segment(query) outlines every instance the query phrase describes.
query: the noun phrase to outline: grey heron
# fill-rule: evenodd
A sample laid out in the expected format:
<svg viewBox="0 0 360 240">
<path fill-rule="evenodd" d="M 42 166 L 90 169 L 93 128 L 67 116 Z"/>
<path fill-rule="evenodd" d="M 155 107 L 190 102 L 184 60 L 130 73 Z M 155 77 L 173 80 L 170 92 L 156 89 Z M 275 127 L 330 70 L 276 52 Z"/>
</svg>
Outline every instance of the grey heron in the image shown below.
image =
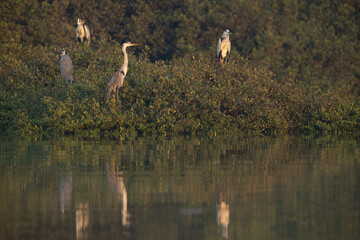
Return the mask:
<svg viewBox="0 0 360 240">
<path fill-rule="evenodd" d="M 89 46 L 90 44 L 90 32 L 89 27 L 84 23 L 86 22 L 78 18 L 75 28 L 76 36 L 76 40 L 81 43 L 82 43 L 86 42 Z"/>
<path fill-rule="evenodd" d="M 118 98 L 118 94 L 119 90 L 123 85 L 124 80 L 127 73 L 128 67 L 128 56 L 126 50 L 127 47 L 139 45 L 134 43 L 129 42 L 125 42 L 122 46 L 122 50 L 124 55 L 124 62 L 122 66 L 112 77 L 108 83 L 107 86 L 105 94 L 105 99 L 108 100 L 113 97 L 117 100 Z"/>
<path fill-rule="evenodd" d="M 231 45 L 230 38 L 229 40 L 229 35 L 232 34 L 227 28 L 223 33 L 222 37 L 220 39 L 219 37 L 217 48 L 217 55 L 216 55 L 219 60 L 221 64 L 225 62 L 228 62 L 228 58 L 230 53 Z"/>
<path fill-rule="evenodd" d="M 73 81 L 73 65 L 71 60 L 69 56 L 65 54 L 65 49 L 62 49 L 62 54 L 61 54 L 59 62 L 60 66 L 60 71 L 63 78 L 66 84 L 72 83 Z"/>
</svg>

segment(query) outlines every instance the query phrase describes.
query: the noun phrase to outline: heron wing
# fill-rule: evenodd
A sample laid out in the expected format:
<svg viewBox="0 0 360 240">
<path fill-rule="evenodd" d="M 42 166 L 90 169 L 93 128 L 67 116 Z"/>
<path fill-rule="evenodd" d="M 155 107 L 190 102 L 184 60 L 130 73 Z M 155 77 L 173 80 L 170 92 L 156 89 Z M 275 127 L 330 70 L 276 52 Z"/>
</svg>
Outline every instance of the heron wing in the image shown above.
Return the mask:
<svg viewBox="0 0 360 240">
<path fill-rule="evenodd" d="M 221 54 L 222 56 L 219 57 L 224 58 L 230 53 L 230 51 L 231 45 L 229 39 L 223 39 L 221 42 L 220 48 Z"/>
<path fill-rule="evenodd" d="M 71 60 L 69 56 L 67 55 L 66 55 L 62 57 L 61 60 L 61 64 L 63 68 L 64 73 L 65 72 L 70 72 L 70 74 L 73 70 L 73 65 Z"/>
<path fill-rule="evenodd" d="M 86 40 L 89 45 L 90 43 L 90 31 L 87 25 L 83 24 L 84 36 L 85 34 L 84 38 L 85 36 L 85 42 Z"/>
<path fill-rule="evenodd" d="M 120 88 L 123 84 L 125 76 L 122 71 L 118 70 L 112 77 L 108 83 L 107 88 L 108 86 L 108 88 L 113 86 L 116 87 Z"/>
<path fill-rule="evenodd" d="M 231 43 L 229 39 L 228 43 L 229 42 L 227 49 L 228 55 L 230 54 L 231 47 Z"/>
<path fill-rule="evenodd" d="M 217 55 L 216 55 L 218 58 L 221 50 L 221 39 L 220 37 L 217 45 Z"/>
<path fill-rule="evenodd" d="M 60 62 L 60 70 L 64 78 L 68 79 L 69 81 L 72 78 L 73 66 L 72 62 L 69 56 L 67 55 L 65 55 L 61 57 Z"/>
<path fill-rule="evenodd" d="M 113 94 L 117 94 L 116 93 L 123 84 L 125 76 L 121 70 L 119 70 L 114 74 L 110 80 L 107 85 L 106 92 L 106 97 L 105 97 L 108 101 L 112 96 Z"/>
<path fill-rule="evenodd" d="M 77 24 L 75 28 L 76 38 L 77 39 L 80 35 L 79 29 L 79 25 Z"/>
<path fill-rule="evenodd" d="M 81 38 L 83 37 L 87 37 L 85 36 L 86 32 L 84 25 L 85 24 L 78 25 L 80 24 L 78 24 L 75 30 L 76 32 L 76 36 Z"/>
<path fill-rule="evenodd" d="M 88 26 L 84 24 L 84 28 L 86 37 L 88 39 L 90 39 L 90 31 Z"/>
</svg>

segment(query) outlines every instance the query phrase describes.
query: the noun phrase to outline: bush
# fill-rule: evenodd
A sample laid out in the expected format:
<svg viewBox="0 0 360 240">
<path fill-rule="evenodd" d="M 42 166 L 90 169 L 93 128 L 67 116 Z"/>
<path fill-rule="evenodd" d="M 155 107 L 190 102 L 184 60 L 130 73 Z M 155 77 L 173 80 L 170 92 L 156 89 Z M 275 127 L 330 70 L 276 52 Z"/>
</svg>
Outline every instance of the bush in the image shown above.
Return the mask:
<svg viewBox="0 0 360 240">
<path fill-rule="evenodd" d="M 123 58 L 120 43 L 104 41 L 99 49 L 90 49 L 85 46 L 76 46 L 67 50 L 74 64 L 74 84 L 66 86 L 60 75 L 58 61 L 60 51 L 39 46 L 25 51 L 21 58 L 21 68 L 6 75 L 2 75 L 0 91 L 0 126 L 3 132 L 17 131 L 22 134 L 34 134 L 54 132 L 58 134 L 73 134 L 91 136 L 124 136 L 141 134 L 145 135 L 206 134 L 266 134 L 280 132 L 326 132 L 353 133 L 359 131 L 360 109 L 356 104 L 346 102 L 330 92 L 322 92 L 318 87 L 304 91 L 291 76 L 284 80 L 278 80 L 275 75 L 264 67 L 247 59 L 233 60 L 221 67 L 210 58 L 185 57 L 166 64 L 160 61 L 153 63 L 148 58 L 149 53 L 145 51 L 135 58 L 131 53 L 135 50 L 130 49 L 129 69 L 124 85 L 120 91 L 118 101 L 104 101 L 104 94 L 107 83 L 114 72 L 121 67 Z"/>
<path fill-rule="evenodd" d="M 315 1 L 302 0 L 296 1 L 284 0 L 270 1 L 266 0 L 208 1 L 140 0 L 136 1 L 86 0 L 59 1 L 39 0 L 6 0 L 0 2 L 0 63 L 0 74 L 16 71 L 21 66 L 19 57 L 26 47 L 45 46 L 50 49 L 76 48 L 74 25 L 78 17 L 84 19 L 89 26 L 92 35 L 91 48 L 102 48 L 104 40 L 114 40 L 121 43 L 131 40 L 151 49 L 148 56 L 152 62 L 162 60 L 168 62 L 180 60 L 185 57 L 206 58 L 215 54 L 217 41 L 226 27 L 234 33 L 231 37 L 232 45 L 230 58 L 239 60 L 241 56 L 262 64 L 276 74 L 278 80 L 286 81 L 290 74 L 306 90 L 318 86 L 323 90 L 330 90 L 346 98 L 350 98 L 358 101 L 360 94 L 360 52 L 359 44 L 360 6 L 357 1 L 346 0 L 342 1 Z M 84 62 L 79 64 L 86 64 L 87 54 Z"/>
</svg>

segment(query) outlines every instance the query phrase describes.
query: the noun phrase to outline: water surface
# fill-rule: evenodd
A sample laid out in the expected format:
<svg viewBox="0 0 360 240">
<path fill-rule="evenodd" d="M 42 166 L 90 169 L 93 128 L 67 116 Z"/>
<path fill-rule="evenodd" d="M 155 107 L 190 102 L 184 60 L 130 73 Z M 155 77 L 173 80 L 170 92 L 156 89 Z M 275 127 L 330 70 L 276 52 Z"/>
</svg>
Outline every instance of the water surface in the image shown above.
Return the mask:
<svg viewBox="0 0 360 240">
<path fill-rule="evenodd" d="M 15 138 L 0 140 L 0 238 L 9 239 L 204 239 L 360 239 L 360 157 L 359 139 L 330 137 L 311 138 L 283 137 L 262 137 L 258 138 L 238 138 L 205 140 L 177 138 L 164 141 L 141 139 L 130 141 L 85 141 L 73 138 L 61 138 L 44 140 Z"/>
</svg>

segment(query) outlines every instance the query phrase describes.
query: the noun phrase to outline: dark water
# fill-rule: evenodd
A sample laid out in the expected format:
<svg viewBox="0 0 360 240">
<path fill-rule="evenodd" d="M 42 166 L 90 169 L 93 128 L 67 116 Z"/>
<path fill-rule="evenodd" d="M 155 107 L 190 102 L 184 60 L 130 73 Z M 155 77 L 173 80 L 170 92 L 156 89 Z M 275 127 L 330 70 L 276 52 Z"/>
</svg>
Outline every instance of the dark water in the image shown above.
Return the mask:
<svg viewBox="0 0 360 240">
<path fill-rule="evenodd" d="M 329 137 L 313 138 L 280 137 L 274 138 L 259 138 L 248 138 L 201 140 L 188 140 L 180 138 L 164 141 L 139 140 L 122 142 L 110 141 L 82 141 L 72 138 L 44 140 L 25 139 L 0 140 L 0 239 L 201 239 L 360 239 L 360 143 L 358 139 Z"/>
</svg>

